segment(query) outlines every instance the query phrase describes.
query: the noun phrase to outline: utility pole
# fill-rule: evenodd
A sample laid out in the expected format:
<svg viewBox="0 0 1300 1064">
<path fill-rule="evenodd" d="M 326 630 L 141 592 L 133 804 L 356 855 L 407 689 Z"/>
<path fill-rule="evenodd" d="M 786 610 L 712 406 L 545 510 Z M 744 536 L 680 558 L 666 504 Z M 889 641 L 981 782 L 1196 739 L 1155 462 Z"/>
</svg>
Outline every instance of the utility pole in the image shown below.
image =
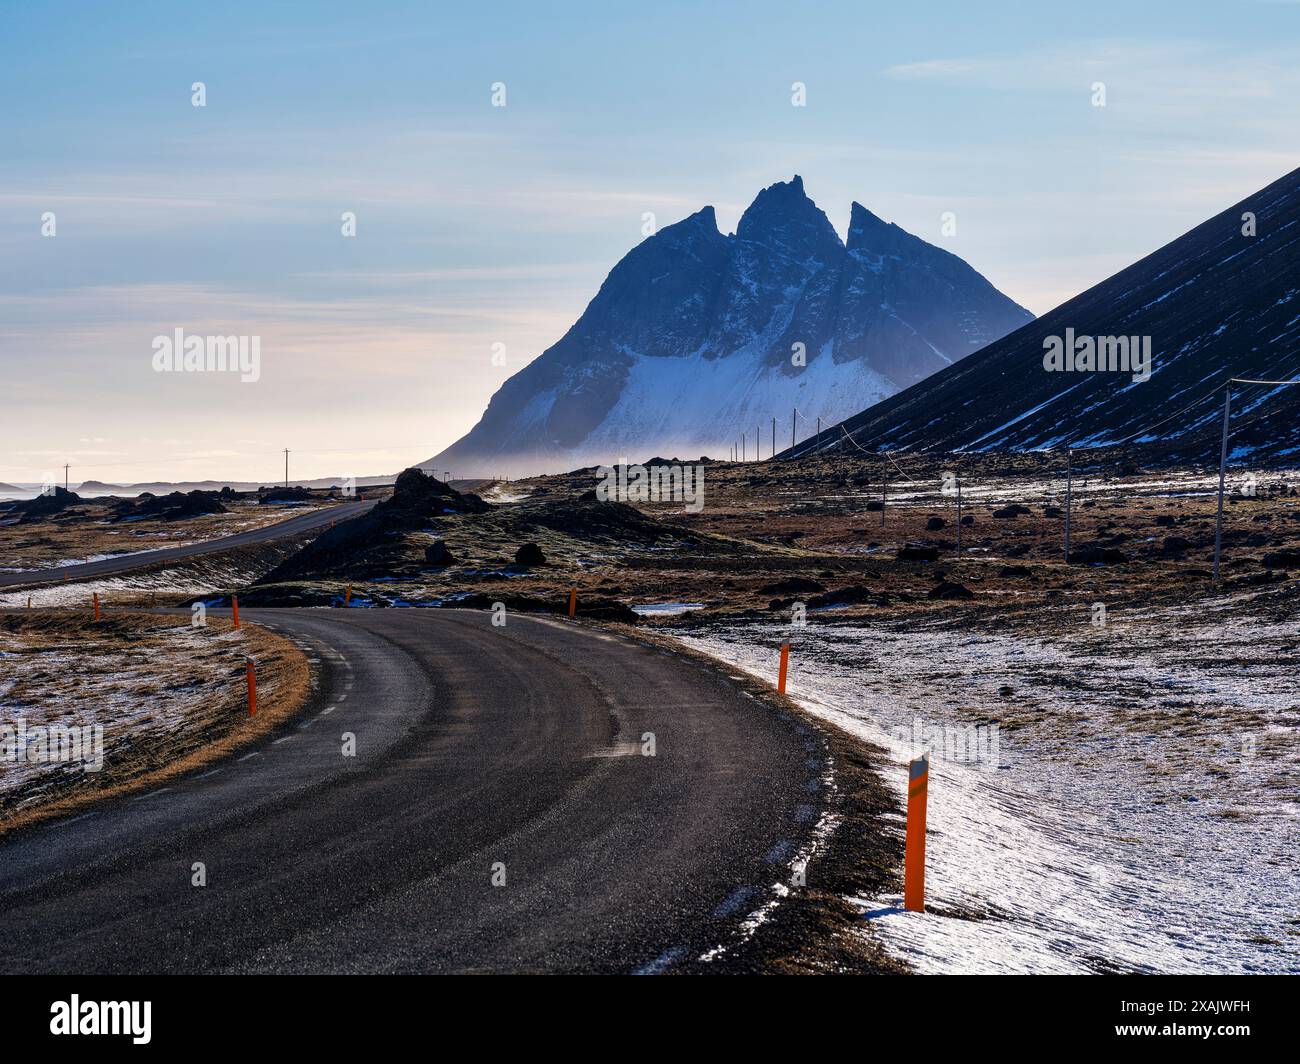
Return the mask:
<svg viewBox="0 0 1300 1064">
<path fill-rule="evenodd" d="M 776 451 L 775 446 L 776 427 L 777 419 L 773 416 L 772 421 L 771 441 L 772 439 L 772 458 L 774 459 Z"/>
<path fill-rule="evenodd" d="M 285 461 L 285 487 L 289 487 L 289 454 L 290 452 L 288 448 L 284 449 Z"/>
<path fill-rule="evenodd" d="M 1221 453 L 1215 535 L 1215 545 L 1213 571 L 1213 580 L 1217 583 L 1220 576 L 1220 565 L 1225 482 L 1230 410 L 1231 380 L 1225 386 L 1225 398 L 1221 445 Z"/>
<path fill-rule="evenodd" d="M 755 461 L 761 461 L 761 422 L 756 427 Z"/>
<path fill-rule="evenodd" d="M 820 415 L 817 419 L 817 431 L 816 435 L 817 439 L 817 449 L 820 450 L 821 421 Z"/>
<path fill-rule="evenodd" d="M 68 489 L 68 477 L 69 465 L 65 463 L 65 493 Z"/>
<path fill-rule="evenodd" d="M 886 497 L 888 481 L 888 473 L 887 468 L 882 468 L 881 521 L 882 529 L 885 524 L 885 513 Z M 886 457 L 886 453 L 882 449 L 881 454 L 883 459 Z"/>
<path fill-rule="evenodd" d="M 746 434 L 742 432 L 741 443 L 741 461 L 744 462 L 746 457 L 747 449 L 747 441 Z"/>
<path fill-rule="evenodd" d="M 958 472 L 956 476 L 957 500 L 957 517 L 956 550 L 957 554 L 961 555 L 962 509 L 962 502 L 960 476 Z"/>
<path fill-rule="evenodd" d="M 1067 487 L 1066 508 L 1064 532 L 1064 542 L 1065 562 L 1069 563 L 1072 504 L 1072 454 L 1071 449 L 1067 447 Z"/>
<path fill-rule="evenodd" d="M 797 408 L 792 409 L 792 421 L 791 448 L 793 449 L 796 444 L 796 421 L 798 413 Z"/>
</svg>

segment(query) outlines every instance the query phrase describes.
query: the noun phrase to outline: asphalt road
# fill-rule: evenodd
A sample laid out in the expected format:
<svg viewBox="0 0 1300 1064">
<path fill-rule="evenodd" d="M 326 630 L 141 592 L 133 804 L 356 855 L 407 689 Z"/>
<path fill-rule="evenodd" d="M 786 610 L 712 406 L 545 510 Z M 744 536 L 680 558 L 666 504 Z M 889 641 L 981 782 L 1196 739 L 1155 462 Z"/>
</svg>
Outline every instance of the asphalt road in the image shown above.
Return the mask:
<svg viewBox="0 0 1300 1064">
<path fill-rule="evenodd" d="M 92 562 L 11 573 L 0 573 L 0 586 L 35 585 L 62 579 L 75 580 L 87 577 L 116 574 L 161 563 L 273 540 L 320 528 L 358 515 L 376 504 L 374 500 L 338 504 L 256 529 L 228 536 L 181 546 L 125 555 Z"/>
<path fill-rule="evenodd" d="M 0 840 L 0 972 L 128 973 L 145 972 L 668 971 L 733 938 L 745 916 L 767 899 L 812 829 L 823 802 L 824 752 L 808 727 L 741 692 L 722 674 L 615 635 L 555 619 L 512 615 L 497 629 L 486 611 L 397 610 L 247 610 L 247 615 L 308 645 L 320 660 L 320 681 L 304 714 L 248 752 L 162 788 Z M 191 886 L 194 862 L 206 865 L 207 886 Z M 355 736 L 356 757 L 342 756 L 345 733 Z M 654 757 L 642 754 L 644 733 L 654 733 Z"/>
</svg>

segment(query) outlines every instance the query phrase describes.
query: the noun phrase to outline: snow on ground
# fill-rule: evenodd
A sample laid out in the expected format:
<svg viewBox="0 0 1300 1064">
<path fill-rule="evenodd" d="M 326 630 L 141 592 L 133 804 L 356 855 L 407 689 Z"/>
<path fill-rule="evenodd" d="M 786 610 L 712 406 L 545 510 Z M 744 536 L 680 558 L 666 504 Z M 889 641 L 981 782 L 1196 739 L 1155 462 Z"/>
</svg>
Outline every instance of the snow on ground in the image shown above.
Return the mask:
<svg viewBox="0 0 1300 1064">
<path fill-rule="evenodd" d="M 39 588 L 23 589 L 0 593 L 0 608 L 25 608 L 30 600 L 33 607 L 89 607 L 96 592 L 105 606 L 111 607 L 115 597 L 155 593 L 160 597 L 157 605 L 174 604 L 175 597 L 189 595 L 200 597 L 213 594 L 216 588 L 241 587 L 255 577 L 245 565 L 207 557 L 188 560 L 189 564 L 182 568 L 135 572 L 89 580 L 60 582 Z"/>
<path fill-rule="evenodd" d="M 498 482 L 480 494 L 485 501 L 494 504 L 508 504 L 520 502 L 529 498 L 534 493 L 530 490 L 517 490 L 510 484 Z"/>
<path fill-rule="evenodd" d="M 1300 972 L 1297 866 L 1296 733 L 1300 707 L 1289 657 L 1274 652 L 1295 646 L 1296 626 L 1219 618 L 1202 606 L 1197 613 L 1155 610 L 1053 637 L 853 626 L 763 624 L 675 633 L 683 642 L 757 675 L 774 677 L 777 643 L 793 642 L 790 691 L 808 710 L 888 750 L 896 766 L 887 781 L 905 805 L 906 761 L 921 752 L 945 726 L 930 769 L 926 914 L 901 912 L 899 896 L 856 899 L 887 947 L 924 972 L 1036 973 L 1123 970 L 1171 972 Z M 1005 720 L 982 751 L 951 741 L 956 728 L 991 716 Z M 1228 665 L 1239 647 L 1255 666 Z"/>
<path fill-rule="evenodd" d="M 1195 473 L 1181 470 L 1149 479 L 1111 480 L 1075 469 L 1070 486 L 1076 505 L 1089 498 L 1112 497 L 1128 500 L 1135 498 L 1173 498 L 1197 495 L 1218 495 L 1218 472 Z M 1060 477 L 1038 480 L 1021 480 L 994 478 L 982 482 L 961 479 L 964 506 L 1015 502 L 1044 501 L 1064 505 L 1067 489 L 1067 479 L 1062 455 Z M 907 454 L 899 454 L 899 467 L 891 477 L 889 500 L 890 505 L 918 502 L 955 507 L 955 495 L 944 495 L 938 483 L 920 476 L 914 480 L 909 472 Z M 1263 497 L 1272 486 L 1296 485 L 1297 470 L 1252 473 L 1257 493 Z M 1246 473 L 1241 470 L 1228 470 L 1224 486 L 1228 494 L 1241 491 Z M 874 489 L 853 495 L 830 495 L 826 498 L 861 498 L 868 501 L 880 498 L 879 486 Z"/>
<path fill-rule="evenodd" d="M 650 603 L 631 606 L 633 611 L 642 616 L 670 616 L 679 615 L 705 608 L 703 603 L 673 602 L 665 603 Z"/>
<path fill-rule="evenodd" d="M 0 654 L 7 666 L 0 674 L 0 723 L 17 728 L 23 722 L 28 730 L 55 724 L 80 727 L 98 725 L 103 727 L 103 765 L 109 774 L 120 774 L 120 765 L 141 760 L 136 748 L 143 736 L 155 744 L 176 744 L 240 693 L 238 667 L 250 644 L 248 631 L 215 631 L 194 627 L 180 617 L 144 629 L 130 640 L 113 633 L 0 631 Z M 80 761 L 47 762 L 5 759 L 0 768 L 0 808 L 8 812 L 39 803 L 80 783 L 85 769 Z M 267 696 L 274 687 L 264 684 Z"/>
</svg>

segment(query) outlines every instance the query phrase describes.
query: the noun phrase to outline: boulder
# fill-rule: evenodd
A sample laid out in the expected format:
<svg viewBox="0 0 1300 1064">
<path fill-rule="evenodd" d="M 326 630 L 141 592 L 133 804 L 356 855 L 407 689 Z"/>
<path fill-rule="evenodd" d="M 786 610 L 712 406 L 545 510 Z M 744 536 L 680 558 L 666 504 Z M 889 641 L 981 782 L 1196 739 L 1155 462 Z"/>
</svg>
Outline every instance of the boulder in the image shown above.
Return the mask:
<svg viewBox="0 0 1300 1064">
<path fill-rule="evenodd" d="M 782 595 L 803 592 L 820 592 L 825 590 L 825 585 L 814 579 L 799 577 L 793 577 L 763 586 L 759 590 L 760 594 Z"/>
<path fill-rule="evenodd" d="M 1030 509 L 1020 504 L 1012 504 L 994 511 L 992 517 L 999 519 L 1014 519 L 1023 514 L 1027 515 L 1031 513 Z"/>
<path fill-rule="evenodd" d="M 974 593 L 964 586 L 954 582 L 945 580 L 937 585 L 928 592 L 928 598 L 936 600 L 962 600 L 974 598 Z"/>
<path fill-rule="evenodd" d="M 439 539 L 425 548 L 425 562 L 432 567 L 445 567 L 455 562 L 455 557 L 449 550 L 443 540 Z"/>
<path fill-rule="evenodd" d="M 810 608 L 816 608 L 844 606 L 878 601 L 878 596 L 861 585 L 851 585 L 827 592 L 809 599 L 806 605 Z"/>
<path fill-rule="evenodd" d="M 1128 560 L 1124 552 L 1116 548 L 1093 544 L 1078 547 L 1070 551 L 1067 561 L 1071 564 L 1083 564 L 1088 565 L 1124 563 Z"/>
<path fill-rule="evenodd" d="M 535 543 L 524 543 L 515 553 L 515 564 L 527 566 L 537 566 L 546 564 L 546 558 L 540 547 Z"/>
</svg>

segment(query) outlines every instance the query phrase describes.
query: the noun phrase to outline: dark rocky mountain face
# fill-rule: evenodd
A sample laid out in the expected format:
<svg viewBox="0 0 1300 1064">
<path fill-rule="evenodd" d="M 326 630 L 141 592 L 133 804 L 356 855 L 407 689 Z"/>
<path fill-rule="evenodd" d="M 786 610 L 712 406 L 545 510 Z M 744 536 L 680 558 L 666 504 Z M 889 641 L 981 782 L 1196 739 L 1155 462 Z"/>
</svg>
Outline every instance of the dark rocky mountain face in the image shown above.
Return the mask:
<svg viewBox="0 0 1300 1064">
<path fill-rule="evenodd" d="M 791 408 L 829 423 L 926 376 L 1033 319 L 963 261 L 875 217 L 855 203 L 847 247 L 797 178 L 765 188 L 743 215 L 733 236 L 719 233 L 713 209 L 708 207 L 646 239 L 616 266 L 576 324 L 553 346 L 499 389 L 476 428 L 426 464 L 466 475 L 555 471 L 661 452 L 725 455 L 732 441 L 762 425 L 780 417 L 787 440 Z M 793 364 L 794 345 L 802 344 L 806 365 Z"/>
<path fill-rule="evenodd" d="M 1296 170 L 1081 295 L 967 359 L 862 412 L 823 435 L 822 450 L 851 446 L 843 432 L 864 448 L 939 450 L 1023 450 L 1058 446 L 1099 447 L 1123 443 L 1141 447 L 1153 461 L 1217 463 L 1225 382 L 1230 377 L 1280 381 L 1300 378 L 1300 170 Z M 1254 463 L 1293 464 L 1300 449 L 1300 386 L 1234 385 L 1231 437 L 1233 458 Z M 1045 343 L 1072 336 L 1080 355 L 1086 350 L 1085 337 L 1149 338 L 1152 359 L 1150 378 L 1140 382 L 1128 371 L 1057 371 L 1044 368 Z M 805 442 L 792 453 L 808 453 L 816 446 Z"/>
</svg>

